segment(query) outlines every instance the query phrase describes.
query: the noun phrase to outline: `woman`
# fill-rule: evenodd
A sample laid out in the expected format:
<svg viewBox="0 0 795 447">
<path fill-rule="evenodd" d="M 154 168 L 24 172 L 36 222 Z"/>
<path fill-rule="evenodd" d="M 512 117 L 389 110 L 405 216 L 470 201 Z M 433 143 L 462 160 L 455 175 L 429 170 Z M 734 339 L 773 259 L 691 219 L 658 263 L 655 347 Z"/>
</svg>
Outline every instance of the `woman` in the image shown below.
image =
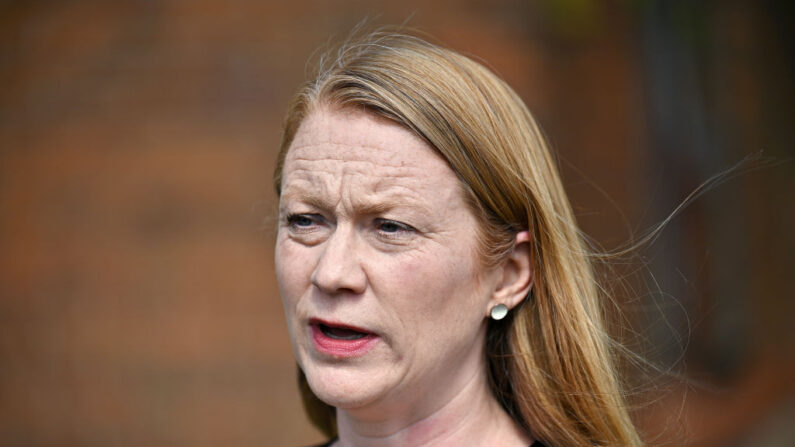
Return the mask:
<svg viewBox="0 0 795 447">
<path fill-rule="evenodd" d="M 553 159 L 540 131 L 524 104 L 502 80 L 472 60 L 414 37 L 377 32 L 356 43 L 349 43 L 296 95 L 288 111 L 274 178 L 279 199 L 279 226 L 275 254 L 277 276 L 309 416 L 330 437 L 332 446 L 527 446 L 642 445 L 624 405 L 611 357 L 610 341 L 602 326 L 598 288 Z"/>
</svg>

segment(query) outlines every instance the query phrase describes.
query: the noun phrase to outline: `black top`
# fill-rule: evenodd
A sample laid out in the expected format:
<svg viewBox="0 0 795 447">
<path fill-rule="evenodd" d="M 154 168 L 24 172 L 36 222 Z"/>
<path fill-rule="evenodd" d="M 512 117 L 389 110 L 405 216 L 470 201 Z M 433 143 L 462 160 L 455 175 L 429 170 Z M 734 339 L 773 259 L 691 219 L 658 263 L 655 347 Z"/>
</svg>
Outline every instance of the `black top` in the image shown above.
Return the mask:
<svg viewBox="0 0 795 447">
<path fill-rule="evenodd" d="M 337 439 L 335 438 L 322 445 L 315 446 L 318 447 L 330 447 Z M 529 446 L 530 447 L 547 447 L 539 441 L 536 440 L 534 443 Z"/>
</svg>

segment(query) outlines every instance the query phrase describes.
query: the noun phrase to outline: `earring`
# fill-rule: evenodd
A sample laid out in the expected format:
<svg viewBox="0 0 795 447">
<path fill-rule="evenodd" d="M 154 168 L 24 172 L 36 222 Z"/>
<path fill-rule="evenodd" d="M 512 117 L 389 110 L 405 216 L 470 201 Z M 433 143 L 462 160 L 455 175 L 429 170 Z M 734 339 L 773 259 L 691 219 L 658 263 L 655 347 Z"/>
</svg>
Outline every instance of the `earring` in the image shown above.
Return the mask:
<svg viewBox="0 0 795 447">
<path fill-rule="evenodd" d="M 490 315 L 493 320 L 500 320 L 504 318 L 508 313 L 508 307 L 504 304 L 497 304 L 490 310 Z"/>
</svg>

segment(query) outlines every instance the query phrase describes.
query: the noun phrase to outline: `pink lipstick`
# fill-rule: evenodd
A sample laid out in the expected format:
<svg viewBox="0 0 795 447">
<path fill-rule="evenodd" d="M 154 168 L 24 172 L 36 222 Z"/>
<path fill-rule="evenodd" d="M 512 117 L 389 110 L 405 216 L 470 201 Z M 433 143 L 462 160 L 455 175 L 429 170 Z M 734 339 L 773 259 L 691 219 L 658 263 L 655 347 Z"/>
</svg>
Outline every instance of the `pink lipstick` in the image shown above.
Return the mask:
<svg viewBox="0 0 795 447">
<path fill-rule="evenodd" d="M 312 319 L 309 323 L 315 348 L 320 352 L 334 357 L 341 358 L 357 357 L 363 355 L 371 349 L 379 339 L 378 336 L 364 329 L 344 324 L 329 322 L 317 319 Z"/>
</svg>

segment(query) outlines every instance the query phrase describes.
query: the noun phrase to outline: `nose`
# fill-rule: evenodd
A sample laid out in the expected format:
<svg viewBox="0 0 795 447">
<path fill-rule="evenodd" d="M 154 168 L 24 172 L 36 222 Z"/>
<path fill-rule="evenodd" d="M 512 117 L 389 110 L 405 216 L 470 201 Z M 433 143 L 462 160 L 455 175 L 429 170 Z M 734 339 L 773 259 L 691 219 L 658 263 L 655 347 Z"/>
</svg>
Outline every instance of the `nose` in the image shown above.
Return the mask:
<svg viewBox="0 0 795 447">
<path fill-rule="evenodd" d="M 362 267 L 360 255 L 361 250 L 353 229 L 346 226 L 338 225 L 333 234 L 323 244 L 323 252 L 311 276 L 312 284 L 327 294 L 336 295 L 348 293 L 357 295 L 365 292 L 367 284 L 367 277 Z"/>
</svg>

